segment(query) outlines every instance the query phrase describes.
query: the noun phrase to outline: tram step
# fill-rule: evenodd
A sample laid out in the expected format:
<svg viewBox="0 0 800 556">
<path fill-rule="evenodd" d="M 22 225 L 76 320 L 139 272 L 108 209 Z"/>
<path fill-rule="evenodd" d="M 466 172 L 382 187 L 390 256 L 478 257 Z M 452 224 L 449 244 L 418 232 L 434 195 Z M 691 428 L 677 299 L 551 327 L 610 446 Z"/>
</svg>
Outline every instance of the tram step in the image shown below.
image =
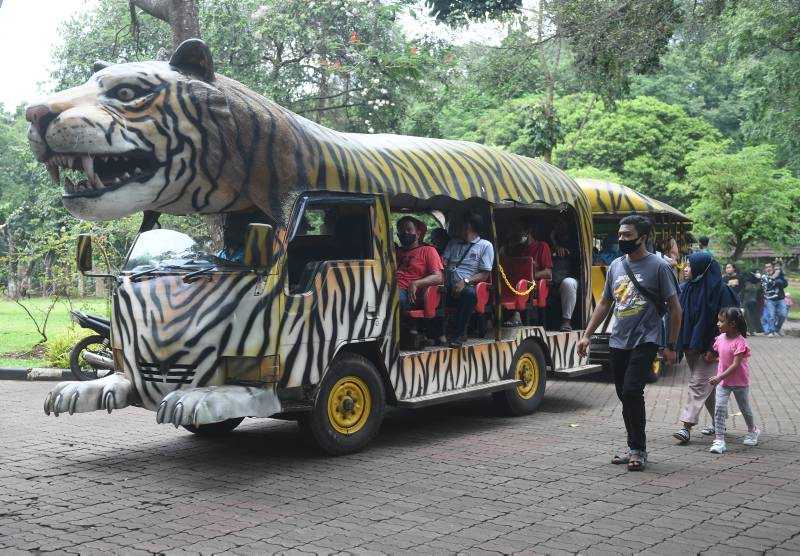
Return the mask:
<svg viewBox="0 0 800 556">
<path fill-rule="evenodd" d="M 427 406 L 490 393 L 513 388 L 517 386 L 519 381 L 515 379 L 509 379 L 485 384 L 481 384 L 459 389 L 442 392 L 397 401 L 397 407 L 412 408 L 418 408 Z"/>
<path fill-rule="evenodd" d="M 603 367 L 599 364 L 590 364 L 588 365 L 553 371 L 553 375 L 559 378 L 570 378 L 577 377 L 601 371 Z"/>
</svg>

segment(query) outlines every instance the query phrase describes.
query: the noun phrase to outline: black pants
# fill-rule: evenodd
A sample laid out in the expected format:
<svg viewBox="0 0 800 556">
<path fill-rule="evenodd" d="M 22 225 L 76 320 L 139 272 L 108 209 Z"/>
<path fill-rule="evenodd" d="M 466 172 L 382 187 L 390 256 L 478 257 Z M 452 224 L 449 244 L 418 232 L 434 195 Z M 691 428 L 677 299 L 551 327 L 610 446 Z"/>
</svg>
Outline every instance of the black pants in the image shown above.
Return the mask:
<svg viewBox="0 0 800 556">
<path fill-rule="evenodd" d="M 456 307 L 454 338 L 462 338 L 466 336 L 467 328 L 471 317 L 475 309 L 477 298 L 475 287 L 471 285 L 467 285 L 460 293 L 457 297 L 452 294 L 449 287 L 447 290 L 445 304 L 448 307 Z M 446 331 L 446 319 L 442 319 L 441 330 L 441 335 L 444 336 Z"/>
<path fill-rule="evenodd" d="M 627 434 L 628 447 L 632 450 L 646 450 L 646 420 L 644 394 L 644 388 L 652 371 L 652 365 L 658 351 L 658 346 L 654 343 L 646 343 L 629 350 L 610 348 L 610 362 L 614 377 L 617 395 L 622 404 L 622 412 Z"/>
</svg>

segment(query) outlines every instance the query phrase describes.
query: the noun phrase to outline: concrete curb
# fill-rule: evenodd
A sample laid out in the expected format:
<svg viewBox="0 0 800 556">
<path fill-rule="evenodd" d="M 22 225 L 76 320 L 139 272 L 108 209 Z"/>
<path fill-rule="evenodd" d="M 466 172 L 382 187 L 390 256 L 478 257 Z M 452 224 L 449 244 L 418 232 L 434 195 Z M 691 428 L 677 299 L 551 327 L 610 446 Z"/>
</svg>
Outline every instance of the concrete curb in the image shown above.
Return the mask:
<svg viewBox="0 0 800 556">
<path fill-rule="evenodd" d="M 44 381 L 50 381 L 73 380 L 74 378 L 69 369 L 47 368 L 0 368 L 0 380 L 21 380 Z"/>
</svg>

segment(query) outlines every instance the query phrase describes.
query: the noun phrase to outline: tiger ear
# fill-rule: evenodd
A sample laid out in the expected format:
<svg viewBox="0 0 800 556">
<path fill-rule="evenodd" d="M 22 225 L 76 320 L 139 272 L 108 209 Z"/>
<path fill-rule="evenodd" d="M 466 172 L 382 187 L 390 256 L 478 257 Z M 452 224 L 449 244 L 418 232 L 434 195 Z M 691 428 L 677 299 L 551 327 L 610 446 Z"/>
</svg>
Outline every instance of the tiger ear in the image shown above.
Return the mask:
<svg viewBox="0 0 800 556">
<path fill-rule="evenodd" d="M 112 65 L 114 65 L 110 62 L 109 62 L 101 60 L 96 60 L 92 65 L 92 73 L 96 73 Z"/>
<path fill-rule="evenodd" d="M 205 81 L 209 82 L 214 79 L 214 68 L 212 56 L 209 48 L 206 43 L 199 39 L 194 38 L 186 40 L 179 45 L 169 60 L 169 64 L 183 73 L 187 73 L 198 76 Z"/>
</svg>

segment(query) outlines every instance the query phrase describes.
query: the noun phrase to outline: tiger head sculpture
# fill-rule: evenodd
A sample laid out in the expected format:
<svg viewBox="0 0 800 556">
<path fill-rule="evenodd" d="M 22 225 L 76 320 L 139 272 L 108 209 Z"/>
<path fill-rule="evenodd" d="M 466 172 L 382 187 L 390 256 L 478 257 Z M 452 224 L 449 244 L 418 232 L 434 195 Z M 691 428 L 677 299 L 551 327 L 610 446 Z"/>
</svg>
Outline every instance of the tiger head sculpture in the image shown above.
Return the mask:
<svg viewBox="0 0 800 556">
<path fill-rule="evenodd" d="M 85 84 L 62 91 L 28 107 L 25 115 L 30 122 L 29 141 L 37 159 L 46 165 L 52 178 L 63 185 L 63 204 L 76 217 L 89 220 L 110 220 L 146 210 L 175 214 L 216 213 L 259 207 L 268 213 L 269 179 L 281 175 L 281 163 L 293 150 L 284 138 L 292 136 L 281 132 L 293 115 L 232 80 L 215 74 L 210 51 L 201 40 L 192 39 L 181 44 L 168 62 L 142 62 L 118 64 L 95 63 L 94 73 Z"/>
</svg>

